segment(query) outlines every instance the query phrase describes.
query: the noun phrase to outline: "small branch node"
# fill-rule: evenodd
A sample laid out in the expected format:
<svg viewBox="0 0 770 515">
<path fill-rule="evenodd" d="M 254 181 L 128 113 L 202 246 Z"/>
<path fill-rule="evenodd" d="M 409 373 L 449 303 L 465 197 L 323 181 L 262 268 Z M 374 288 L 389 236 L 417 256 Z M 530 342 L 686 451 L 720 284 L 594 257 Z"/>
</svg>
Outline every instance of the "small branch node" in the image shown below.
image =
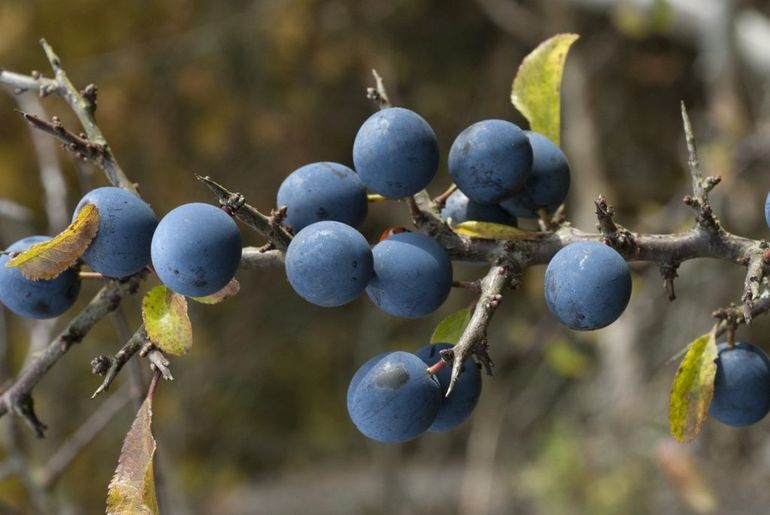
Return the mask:
<svg viewBox="0 0 770 515">
<path fill-rule="evenodd" d="M 148 352 L 148 358 L 151 363 L 152 370 L 159 371 L 163 379 L 167 381 L 173 381 L 173 377 L 170 370 L 170 362 L 160 350 L 156 348 L 154 348 Z"/>
</svg>

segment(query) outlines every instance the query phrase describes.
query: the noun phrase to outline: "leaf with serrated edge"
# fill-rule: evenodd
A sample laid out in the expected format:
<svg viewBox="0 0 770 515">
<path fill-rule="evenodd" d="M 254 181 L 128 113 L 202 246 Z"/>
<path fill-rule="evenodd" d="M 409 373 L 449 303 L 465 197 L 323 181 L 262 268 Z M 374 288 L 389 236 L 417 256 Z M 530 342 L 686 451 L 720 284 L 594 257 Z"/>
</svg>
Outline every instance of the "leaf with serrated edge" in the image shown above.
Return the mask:
<svg viewBox="0 0 770 515">
<path fill-rule="evenodd" d="M 97 207 L 93 204 L 87 203 L 78 213 L 76 219 L 65 229 L 61 233 L 49 240 L 35 244 L 8 261 L 5 266 L 17 267 L 25 278 L 32 281 L 53 279 L 74 265 L 89 246 L 99 229 L 99 215 Z"/>
<path fill-rule="evenodd" d="M 160 514 L 157 502 L 154 479 L 153 464 L 153 458 L 156 448 L 156 443 L 151 431 L 152 413 L 151 398 L 147 398 L 141 406 L 123 443 L 117 467 L 108 488 L 106 514 L 111 515 L 130 515 L 137 514 L 156 515 Z"/>
<path fill-rule="evenodd" d="M 465 221 L 450 228 L 458 234 L 469 237 L 496 240 L 510 240 L 521 239 L 533 236 L 533 232 L 507 225 L 488 222 L 472 221 Z"/>
<path fill-rule="evenodd" d="M 523 60 L 513 81 L 511 97 L 512 103 L 528 119 L 531 130 L 543 134 L 558 146 L 560 142 L 560 98 L 561 84 L 565 60 L 570 46 L 580 37 L 576 34 L 565 33 L 556 35 L 544 41 Z"/>
<path fill-rule="evenodd" d="M 239 292 L 240 288 L 239 282 L 235 279 L 232 279 L 225 287 L 211 295 L 199 297 L 189 297 L 194 301 L 205 304 L 218 304 L 229 298 L 234 296 Z"/>
<path fill-rule="evenodd" d="M 169 354 L 179 356 L 186 354 L 192 346 L 192 328 L 187 311 L 187 303 L 185 297 L 170 290 L 161 284 L 153 288 L 146 294 L 142 302 L 142 317 L 148 337 L 152 343 L 162 351 Z"/>
<path fill-rule="evenodd" d="M 470 309 L 464 308 L 448 316 L 440 322 L 433 332 L 430 339 L 430 344 L 443 343 L 456 344 L 459 340 L 470 320 L 471 316 Z"/>
<path fill-rule="evenodd" d="M 708 414 L 709 407 L 712 399 L 717 365 L 716 361 L 718 354 L 715 335 L 713 330 L 710 334 L 702 335 L 691 343 L 678 369 L 673 384 L 670 399 L 669 418 L 671 435 L 680 442 L 688 442 L 697 436 Z"/>
</svg>

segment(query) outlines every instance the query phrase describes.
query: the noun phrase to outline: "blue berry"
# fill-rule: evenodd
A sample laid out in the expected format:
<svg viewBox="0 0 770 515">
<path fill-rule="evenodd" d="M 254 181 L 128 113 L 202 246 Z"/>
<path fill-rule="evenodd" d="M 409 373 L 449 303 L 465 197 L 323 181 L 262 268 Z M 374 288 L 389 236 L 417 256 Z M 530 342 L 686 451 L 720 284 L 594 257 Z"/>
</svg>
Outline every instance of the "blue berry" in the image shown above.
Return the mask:
<svg viewBox="0 0 770 515">
<path fill-rule="evenodd" d="M 770 360 L 763 350 L 749 343 L 739 342 L 731 349 L 725 342 L 718 345 L 717 368 L 712 401 L 709 412 L 712 417 L 727 425 L 738 427 L 754 424 L 766 416 L 770 409 Z"/>
<path fill-rule="evenodd" d="M 486 204 L 494 204 L 512 196 L 515 192 L 523 187 L 532 167 L 533 157 L 531 144 L 522 130 L 512 123 L 501 120 L 486 120 L 475 123 L 460 133 L 452 144 L 449 155 L 449 169 L 454 181 L 462 192 L 475 202 Z"/>
<path fill-rule="evenodd" d="M 445 206 L 441 211 L 441 218 L 445 221 L 451 217 L 453 226 L 454 225 L 470 220 L 475 221 L 489 222 L 501 224 L 513 224 L 517 221 L 514 217 L 498 205 L 488 204 L 481 204 L 470 200 L 463 192 L 458 189 L 451 194 L 447 199 Z"/>
<path fill-rule="evenodd" d="M 423 189 L 437 173 L 439 158 L 438 144 L 434 131 L 424 119 L 411 110 L 396 107 L 380 110 L 365 121 L 356 135 L 353 148 L 353 156 L 354 166 L 364 184 L 371 190 L 386 197 L 399 198 L 412 195 Z"/>
<path fill-rule="evenodd" d="M 366 289 L 368 296 L 380 309 L 392 315 L 405 318 L 417 318 L 430 314 L 443 304 L 449 294 L 452 284 L 452 268 L 451 263 L 445 251 L 439 244 L 429 237 L 419 233 L 403 232 L 394 234 L 377 244 L 372 250 L 374 261 L 374 274 Z"/>
<path fill-rule="evenodd" d="M 137 196 L 121 188 L 115 187 L 101 187 L 88 192 L 80 201 L 75 210 L 73 221 L 82 207 L 87 203 L 94 204 L 98 210 L 99 218 L 99 228 L 97 234 L 80 258 L 95 271 L 108 277 L 123 278 L 138 272 L 145 268 L 150 263 L 150 247 L 154 231 L 158 223 L 158 219 L 150 206 Z"/>
<path fill-rule="evenodd" d="M 549 213 L 553 213 L 565 200 L 570 186 L 570 172 L 569 165 L 561 149 L 545 136 L 535 132 L 525 131 L 533 150 L 533 161 L 531 173 L 527 179 L 523 188 L 511 198 L 501 202 L 502 208 L 515 216 L 525 218 L 538 218 L 538 209 L 543 208 Z"/>
<path fill-rule="evenodd" d="M 437 381 L 426 373 L 425 363 L 414 354 L 398 351 L 379 355 L 366 362 L 353 377 L 347 395 L 347 408 L 352 421 L 365 436 L 381 442 L 392 443 L 404 442 L 415 438 L 425 432 L 434 421 L 441 402 L 440 388 Z"/>
<path fill-rule="evenodd" d="M 553 257 L 547 267 L 544 284 L 545 298 L 549 309 L 561 323 L 573 329 L 582 330 L 592 330 L 604 327 L 615 321 L 622 313 L 629 302 L 631 291 L 631 279 L 628 266 L 622 256 L 609 246 L 595 241 L 584 241 L 570 244 L 558 251 Z"/>
<path fill-rule="evenodd" d="M 152 239 L 151 249 L 152 261 L 155 271 L 162 283 L 175 292 L 188 296 L 204 296 L 212 294 L 226 286 L 233 277 L 240 263 L 242 248 L 240 234 L 237 226 L 230 216 L 217 207 L 202 203 L 192 203 L 179 206 L 162 218 Z"/>
<path fill-rule="evenodd" d="M 366 216 L 368 206 L 366 188 L 355 171 L 341 164 L 330 162 L 318 162 L 303 166 L 291 173 L 282 183 L 277 194 L 277 206 L 288 206 L 285 222 L 294 229 L 295 233 L 307 226 L 318 221 L 331 220 L 342 222 L 354 227 L 358 226 Z"/>
<path fill-rule="evenodd" d="M 31 281 L 26 279 L 17 268 L 5 266 L 11 257 L 4 253 L 0 258 L 0 300 L 9 309 L 23 318 L 43 319 L 56 317 L 63 313 L 73 305 L 77 298 L 81 283 L 76 270 L 70 269 L 65 271 L 54 279 L 48 280 Z M 31 236 L 16 242 L 7 249 L 8 252 L 22 252 L 34 244 L 49 240 L 48 236 Z"/>
<path fill-rule="evenodd" d="M 372 275 L 373 265 L 372 252 L 365 238 L 355 229 L 341 222 L 325 221 L 311 224 L 299 232 L 292 240 L 286 252 L 285 267 L 288 280 L 295 291 L 308 302 L 321 306 L 329 307 L 340 306 L 353 300 L 362 294 Z"/>
<path fill-rule="evenodd" d="M 435 375 L 440 385 L 442 402 L 435 420 L 428 431 L 447 431 L 462 423 L 470 414 L 476 406 L 481 390 L 481 373 L 476 363 L 471 358 L 467 358 L 463 364 L 463 368 L 450 396 L 446 398 L 446 394 L 451 378 L 452 365 L 448 364 Z M 424 345 L 414 353 L 424 361 L 426 365 L 431 366 L 435 364 L 441 359 L 440 350 L 452 348 L 452 344 L 442 343 Z"/>
</svg>

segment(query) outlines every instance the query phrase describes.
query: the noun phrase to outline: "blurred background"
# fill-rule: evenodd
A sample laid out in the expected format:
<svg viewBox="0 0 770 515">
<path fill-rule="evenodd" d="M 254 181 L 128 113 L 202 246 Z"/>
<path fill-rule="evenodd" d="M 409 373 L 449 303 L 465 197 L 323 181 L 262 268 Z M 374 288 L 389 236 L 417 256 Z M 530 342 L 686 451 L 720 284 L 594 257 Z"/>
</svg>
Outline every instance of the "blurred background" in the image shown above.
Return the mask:
<svg viewBox="0 0 770 515">
<path fill-rule="evenodd" d="M 37 40 L 48 38 L 76 86 L 99 85 L 98 121 L 121 165 L 160 216 L 182 203 L 215 200 L 192 174 L 208 174 L 268 212 L 282 178 L 303 164 L 327 159 L 351 165 L 352 141 L 359 126 L 374 110 L 364 96 L 374 67 L 383 76 L 393 103 L 418 111 L 435 128 L 442 150 L 441 170 L 429 190 L 438 194 L 450 184 L 445 157 L 453 138 L 467 125 L 487 117 L 527 124 L 509 102 L 511 82 L 520 60 L 543 39 L 565 30 L 581 34 L 568 59 L 563 88 L 563 145 L 574 173 L 566 213 L 578 228 L 594 230 L 593 200 L 601 193 L 617 208 L 619 222 L 635 231 L 666 233 L 688 229 L 694 220 L 680 199 L 690 191 L 679 105 L 684 99 L 691 113 L 705 173 L 723 176 L 711 200 L 726 229 L 753 238 L 768 237 L 762 209 L 770 178 L 770 7 L 766 1 L 710 0 L 231 0 L 95 1 L 1 0 L 0 5 L 0 66 L 19 72 L 50 72 Z M 243 270 L 238 275 L 242 290 L 236 298 L 216 306 L 191 305 L 195 343 L 189 355 L 172 361 L 175 382 L 159 385 L 154 412 L 161 504 L 167 514 L 761 514 L 770 507 L 770 421 L 739 431 L 708 420 L 696 442 L 679 446 L 668 435 L 668 394 L 677 367 L 667 360 L 712 326 L 711 311 L 741 298 L 744 270 L 728 263 L 700 260 L 680 267 L 676 302 L 669 303 L 656 265 L 633 263 L 634 293 L 627 312 L 610 328 L 585 334 L 566 330 L 547 311 L 542 295 L 542 266 L 527 270 L 521 290 L 509 292 L 489 329 L 496 374 L 485 379 L 481 400 L 471 420 L 448 434 L 430 434 L 395 447 L 366 440 L 348 420 L 344 399 L 349 378 L 368 357 L 388 349 L 413 350 L 426 343 L 439 320 L 472 301 L 471 292 L 455 290 L 441 310 L 422 320 L 398 320 L 379 312 L 365 297 L 340 309 L 317 308 L 295 296 L 280 270 Z M 0 513 L 101 513 L 123 438 L 136 412 L 136 385 L 148 375 L 146 360 L 134 360 L 106 397 L 89 400 L 99 381 L 88 364 L 95 355 L 114 353 L 140 323 L 139 295 L 124 301 L 118 316 L 105 319 L 47 375 L 34 391 L 37 412 L 49 428 L 46 439 L 37 441 L 20 420 L 0 419 Z M 52 234 L 65 225 L 82 192 L 107 183 L 101 174 L 30 131 L 13 109 L 44 110 L 78 132 L 76 121 L 61 99 L 0 94 L 0 243 L 3 247 L 30 233 Z M 0 383 L 9 380 L 72 316 L 33 325 L 5 311 L 0 318 Z M 361 230 L 373 242 L 385 227 L 409 223 L 406 205 L 377 202 Z M 769 349 L 767 316 L 737 336 Z M 482 276 L 483 268 L 457 264 L 456 277 L 469 280 Z M 88 281 L 76 308 L 84 306 L 100 285 Z M 244 244 L 263 243 L 243 226 Z"/>
</svg>

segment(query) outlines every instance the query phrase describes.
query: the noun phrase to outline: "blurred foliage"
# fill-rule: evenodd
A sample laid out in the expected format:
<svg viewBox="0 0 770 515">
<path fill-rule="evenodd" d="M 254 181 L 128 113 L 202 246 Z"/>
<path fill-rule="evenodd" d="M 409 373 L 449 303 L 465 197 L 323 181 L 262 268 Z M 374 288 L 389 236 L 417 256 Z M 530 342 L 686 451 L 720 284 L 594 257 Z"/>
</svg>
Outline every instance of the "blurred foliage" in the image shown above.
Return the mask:
<svg viewBox="0 0 770 515">
<path fill-rule="evenodd" d="M 164 0 L 159 2 L 6 0 L 0 3 L 0 66 L 17 72 L 48 71 L 37 40 L 44 36 L 57 51 L 74 83 L 99 85 L 98 121 L 121 165 L 160 216 L 184 202 L 214 200 L 192 175 L 209 174 L 265 211 L 273 207 L 278 185 L 289 172 L 311 161 L 332 160 L 351 165 L 352 138 L 373 107 L 364 98 L 373 67 L 380 72 L 395 103 L 417 110 L 432 124 L 445 151 L 462 128 L 487 117 L 526 123 L 510 104 L 511 80 L 520 61 L 540 41 L 559 31 L 582 35 L 570 53 L 563 88 L 562 141 L 574 173 L 567 214 L 582 230 L 592 229 L 592 201 L 601 192 L 616 206 L 619 222 L 638 231 L 667 232 L 689 228 L 692 215 L 679 201 L 689 190 L 678 101 L 687 101 L 707 172 L 725 178 L 711 199 L 726 228 L 757 239 L 767 234 L 761 207 L 767 187 L 767 77 L 736 58 L 724 70 L 706 67 L 710 55 L 702 40 L 680 29 L 668 2 L 657 0 L 652 11 L 634 9 L 635 2 L 619 1 L 598 9 L 581 0 L 391 0 Z M 427 342 L 438 321 L 471 303 L 472 293 L 457 290 L 436 314 L 420 321 L 394 319 L 378 312 L 366 298 L 334 311 L 311 306 L 295 296 L 278 270 L 240 271 L 240 294 L 212 307 L 189 303 L 195 344 L 189 354 L 172 362 L 175 382 L 160 384 L 155 399 L 153 428 L 158 444 L 159 497 L 173 514 L 204 513 L 524 513 L 692 513 L 687 484 L 669 471 L 685 459 L 699 475 L 698 492 L 712 492 L 715 505 L 729 513 L 763 513 L 770 502 L 770 442 L 766 437 L 767 420 L 750 430 L 734 431 L 708 420 L 691 453 L 661 461 L 659 450 L 667 438 L 667 396 L 676 370 L 665 361 L 711 325 L 710 311 L 740 297 L 743 270 L 730 264 L 701 262 L 682 265 L 675 303 L 669 305 L 654 264 L 634 264 L 634 294 L 629 309 L 614 326 L 592 333 L 573 333 L 557 326 L 542 300 L 542 268 L 527 270 L 521 289 L 507 295 L 489 331 L 496 376 L 487 380 L 474 418 L 452 433 L 430 435 L 396 448 L 368 442 L 355 431 L 345 412 L 346 384 L 359 363 L 385 349 L 414 350 Z M 88 366 L 94 355 L 113 353 L 121 346 L 113 321 L 105 320 L 60 362 L 34 392 L 37 410 L 50 429 L 46 440 L 36 442 L 20 424 L 14 431 L 35 474 L 98 405 L 88 398 L 99 382 Z M 16 112 L 12 95 L 0 95 L 0 197 L 34 210 L 30 223 L 0 220 L 0 243 L 6 245 L 26 234 L 45 232 L 44 197 L 29 131 Z M 97 513 L 103 511 L 107 485 L 135 410 L 126 407 L 73 463 L 51 493 L 61 513 Z M 89 188 L 106 183 L 103 177 L 61 151 L 70 208 Z M 409 224 L 406 206 L 374 202 L 362 231 L 372 242 L 385 227 Z M 8 366 L 13 373 L 21 367 L 34 327 L 6 313 Z M 0 481 L 0 510 L 34 511 L 21 479 L 11 474 Z M 74 130 L 77 122 L 60 99 L 45 99 L 45 108 Z M 764 317 L 740 335 L 761 345 L 770 325 Z M 141 322 L 139 295 L 122 305 L 131 330 Z M 480 266 L 456 265 L 457 279 L 474 280 L 484 273 Z M 431 190 L 438 194 L 449 185 L 445 156 Z M 79 307 L 97 291 L 98 284 L 84 284 Z M 746 2 L 739 6 L 770 14 L 764 2 Z M 244 228 L 245 244 L 262 243 Z M 506 19 L 505 6 L 519 8 Z"/>
</svg>

